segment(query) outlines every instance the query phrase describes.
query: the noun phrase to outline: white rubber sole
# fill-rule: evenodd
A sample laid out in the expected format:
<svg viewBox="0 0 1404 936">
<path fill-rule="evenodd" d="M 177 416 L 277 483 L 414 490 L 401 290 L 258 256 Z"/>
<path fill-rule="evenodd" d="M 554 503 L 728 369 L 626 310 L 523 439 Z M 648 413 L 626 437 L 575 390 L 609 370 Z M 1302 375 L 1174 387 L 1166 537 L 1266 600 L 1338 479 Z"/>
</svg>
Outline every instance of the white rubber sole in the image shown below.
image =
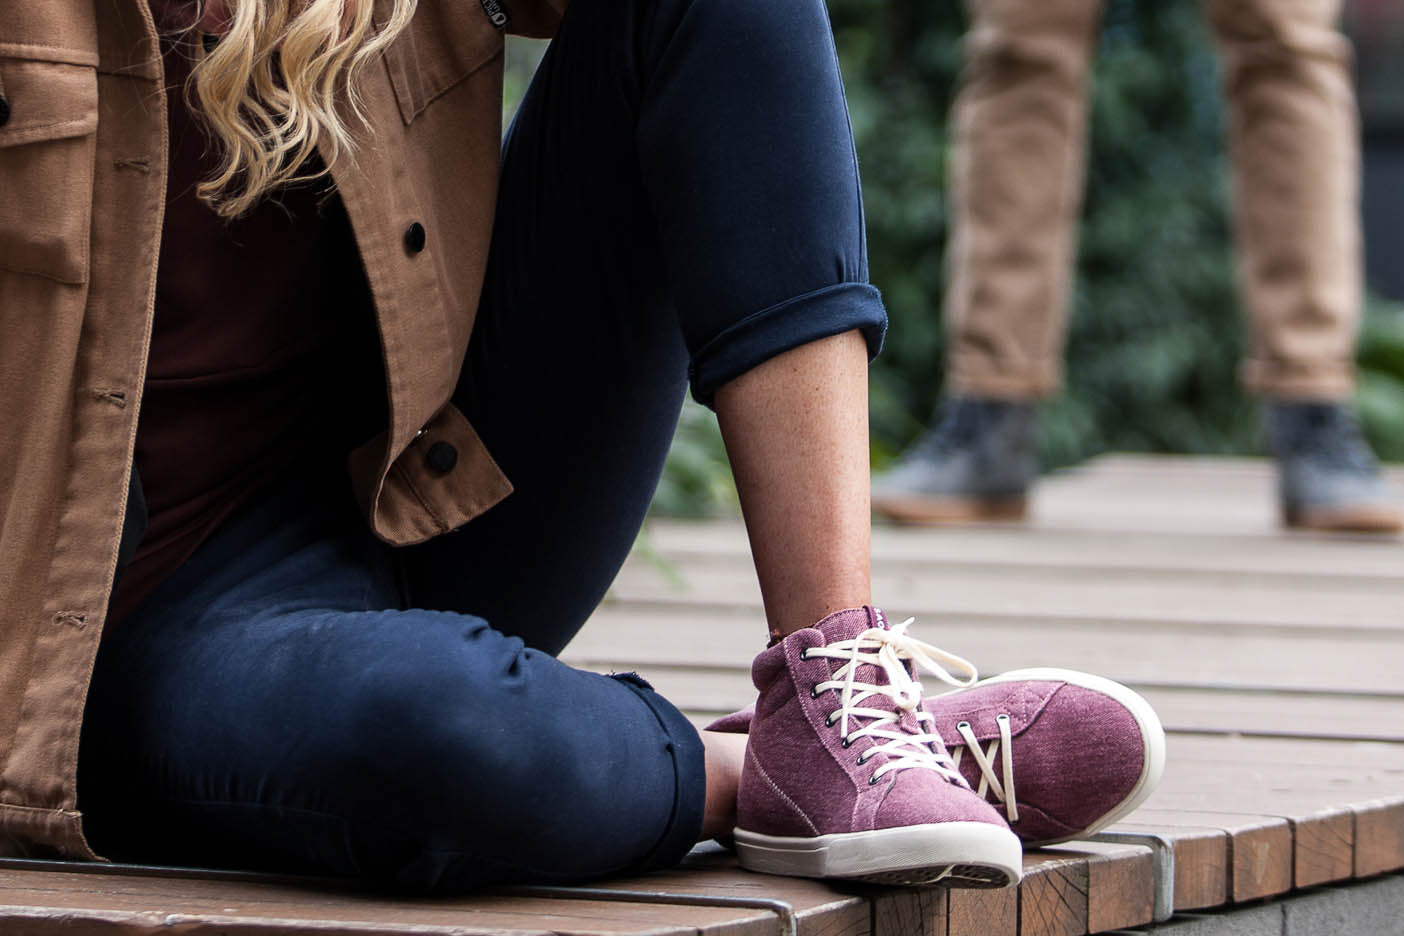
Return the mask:
<svg viewBox="0 0 1404 936">
<path fill-rule="evenodd" d="M 738 828 L 733 831 L 739 863 L 749 871 L 814 878 L 837 878 L 893 885 L 926 885 L 940 883 L 955 887 L 1005 887 L 1019 882 L 1022 869 L 1022 846 L 1017 837 L 1005 828 L 983 822 L 947 822 L 878 830 L 807 837 L 770 836 Z"/>
<path fill-rule="evenodd" d="M 1136 720 L 1143 739 L 1143 765 L 1141 775 L 1129 794 L 1119 803 L 1090 826 L 1064 838 L 1038 841 L 1038 846 L 1055 844 L 1083 838 L 1117 821 L 1132 812 L 1150 796 L 1162 778 L 1166 759 L 1166 744 L 1163 726 L 1150 704 L 1134 690 L 1110 679 L 1083 672 L 1056 668 L 1029 668 L 1009 671 L 981 681 L 971 688 L 991 684 L 1020 681 L 1059 681 L 1105 694 L 1124 706 Z"/>
</svg>

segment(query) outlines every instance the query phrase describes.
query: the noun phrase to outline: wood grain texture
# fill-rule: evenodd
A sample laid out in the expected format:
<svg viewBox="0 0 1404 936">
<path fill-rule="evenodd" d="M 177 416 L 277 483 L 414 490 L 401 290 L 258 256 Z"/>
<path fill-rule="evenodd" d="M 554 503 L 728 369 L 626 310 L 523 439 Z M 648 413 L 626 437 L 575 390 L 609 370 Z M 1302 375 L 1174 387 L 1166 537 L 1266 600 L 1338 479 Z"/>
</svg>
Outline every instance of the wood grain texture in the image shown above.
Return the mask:
<svg viewBox="0 0 1404 936">
<path fill-rule="evenodd" d="M 1089 879 L 1088 862 L 1086 856 L 1065 852 L 1027 852 L 1024 860 L 1025 874 L 1019 889 L 1019 915 L 1020 933 L 1042 936 L 1082 936 L 1088 932 L 1089 908 Z"/>
<path fill-rule="evenodd" d="M 947 936 L 947 904 L 949 891 L 942 888 L 911 888 L 885 891 L 872 896 L 872 936 Z"/>
<path fill-rule="evenodd" d="M 1177 910 L 1192 910 L 1218 907 L 1230 900 L 1229 882 L 1231 865 L 1229 835 L 1223 830 L 1207 826 L 1162 824 L 1154 818 L 1144 821 L 1119 822 L 1110 827 L 1110 831 L 1162 835 L 1171 842 L 1174 856 L 1173 907 Z M 1139 820 L 1142 814 L 1139 810 L 1134 816 Z M 1287 867 L 1290 887 L 1290 862 Z"/>
<path fill-rule="evenodd" d="M 1375 802 L 1358 804 L 1354 808 L 1356 823 L 1354 877 L 1366 877 L 1404 868 L 1404 793 L 1399 796 L 1383 799 Z"/>
<path fill-rule="evenodd" d="M 950 891 L 948 897 L 948 919 L 947 936 L 1019 936 L 1019 888 L 1010 887 L 999 889 L 958 889 Z"/>
<path fill-rule="evenodd" d="M 1350 878 L 1354 870 L 1354 816 L 1352 810 L 1340 811 L 1325 811 L 1317 815 L 1294 817 L 1294 886 L 1303 888 Z"/>
<path fill-rule="evenodd" d="M 470 936 L 474 934 L 573 934 L 642 933 L 684 936 L 717 928 L 732 936 L 774 936 L 774 914 L 759 910 L 530 898 L 481 896 L 442 900 L 395 900 L 277 885 L 114 874 L 0 871 L 0 932 L 81 933 L 163 934 L 255 933 L 259 936 L 296 932 Z"/>
<path fill-rule="evenodd" d="M 1087 862 L 1087 932 L 1096 933 L 1142 925 L 1151 922 L 1153 914 L 1154 882 L 1152 852 L 1148 846 L 1090 842 L 1076 842 L 1047 848 L 1046 853 L 1076 855 L 1082 857 Z"/>
<path fill-rule="evenodd" d="M 1140 810 L 1133 816 L 1142 830 L 1159 829 L 1178 834 L 1181 830 L 1196 833 L 1208 828 L 1220 831 L 1227 837 L 1227 900 L 1237 902 L 1253 900 L 1285 893 L 1292 888 L 1294 853 L 1292 827 L 1289 821 L 1280 817 L 1225 812 L 1151 810 Z"/>
</svg>

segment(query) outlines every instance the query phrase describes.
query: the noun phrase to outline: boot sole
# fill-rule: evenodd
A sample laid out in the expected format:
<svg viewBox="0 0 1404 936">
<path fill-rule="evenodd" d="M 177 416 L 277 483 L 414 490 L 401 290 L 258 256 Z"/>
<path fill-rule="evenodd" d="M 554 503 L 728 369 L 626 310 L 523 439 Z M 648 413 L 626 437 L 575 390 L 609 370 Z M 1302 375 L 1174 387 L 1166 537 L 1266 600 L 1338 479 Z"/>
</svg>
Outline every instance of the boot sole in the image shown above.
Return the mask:
<svg viewBox="0 0 1404 936">
<path fill-rule="evenodd" d="M 903 497 L 873 495 L 872 509 L 895 524 L 917 526 L 988 522 L 1014 522 L 1026 520 L 1028 512 L 1028 498 L 1024 494 L 998 498 L 957 498 Z"/>
<path fill-rule="evenodd" d="M 1284 508 L 1284 524 L 1289 528 L 1329 532 L 1397 533 L 1404 529 L 1404 519 L 1398 509 L 1383 506 L 1379 507 L 1334 508 Z"/>
<path fill-rule="evenodd" d="M 1022 870 L 1022 846 L 1015 835 L 1003 827 L 981 822 L 947 822 L 869 831 L 806 837 L 770 836 L 738 828 L 734 830 L 737 855 L 742 868 L 763 873 L 815 878 L 834 878 L 880 884 L 917 886 L 941 883 L 952 887 L 997 888 L 1018 883 Z"/>
<path fill-rule="evenodd" d="M 1127 796 L 1087 827 L 1067 836 L 1055 839 L 1028 840 L 1024 843 L 1030 847 L 1039 847 L 1081 839 L 1125 817 L 1142 804 L 1158 785 L 1163 775 L 1166 759 L 1166 741 L 1162 724 L 1148 701 L 1132 689 L 1107 678 L 1077 671 L 1046 667 L 1012 670 L 979 682 L 976 686 L 1007 682 L 1036 681 L 1063 682 L 1101 693 L 1111 698 L 1128 710 L 1136 721 L 1143 741 L 1143 765 L 1141 775 Z"/>
</svg>

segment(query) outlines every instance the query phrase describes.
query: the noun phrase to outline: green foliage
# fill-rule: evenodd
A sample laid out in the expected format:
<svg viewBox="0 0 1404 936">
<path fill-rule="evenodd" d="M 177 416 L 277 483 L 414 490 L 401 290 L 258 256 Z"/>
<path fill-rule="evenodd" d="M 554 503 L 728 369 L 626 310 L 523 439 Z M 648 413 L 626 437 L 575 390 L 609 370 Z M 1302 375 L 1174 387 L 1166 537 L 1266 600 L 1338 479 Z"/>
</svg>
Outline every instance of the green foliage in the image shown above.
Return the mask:
<svg viewBox="0 0 1404 936">
<path fill-rule="evenodd" d="M 738 508 L 736 493 L 723 447 L 720 431 L 714 414 L 689 398 L 684 405 L 658 490 L 655 494 L 651 508 L 656 513 L 678 517 L 697 517 L 720 513 L 736 512 Z"/>
<path fill-rule="evenodd" d="M 1367 435 L 1380 457 L 1387 460 L 1404 462 L 1404 308 L 1377 303 L 1369 306 L 1359 348 L 1358 361 L 1360 376 L 1357 394 L 1357 408 Z"/>
</svg>

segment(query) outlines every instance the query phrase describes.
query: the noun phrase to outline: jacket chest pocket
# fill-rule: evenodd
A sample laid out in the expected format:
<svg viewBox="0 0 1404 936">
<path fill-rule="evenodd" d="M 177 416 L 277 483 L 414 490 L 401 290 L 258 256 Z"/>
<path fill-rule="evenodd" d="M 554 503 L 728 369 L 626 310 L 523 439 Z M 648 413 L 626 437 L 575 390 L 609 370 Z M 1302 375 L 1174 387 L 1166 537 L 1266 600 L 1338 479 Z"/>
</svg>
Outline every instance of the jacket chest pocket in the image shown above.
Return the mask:
<svg viewBox="0 0 1404 936">
<path fill-rule="evenodd" d="M 81 284 L 87 280 L 98 113 L 96 67 L 0 54 L 0 199 L 0 269 L 43 277 L 65 284 Z"/>
<path fill-rule="evenodd" d="M 495 26 L 479 0 L 421 0 L 410 23 L 385 53 L 385 61 L 403 121 L 408 125 L 435 100 L 502 54 L 504 43 L 503 33 Z M 376 0 L 376 24 L 382 26 L 389 18 L 392 0 Z"/>
</svg>

